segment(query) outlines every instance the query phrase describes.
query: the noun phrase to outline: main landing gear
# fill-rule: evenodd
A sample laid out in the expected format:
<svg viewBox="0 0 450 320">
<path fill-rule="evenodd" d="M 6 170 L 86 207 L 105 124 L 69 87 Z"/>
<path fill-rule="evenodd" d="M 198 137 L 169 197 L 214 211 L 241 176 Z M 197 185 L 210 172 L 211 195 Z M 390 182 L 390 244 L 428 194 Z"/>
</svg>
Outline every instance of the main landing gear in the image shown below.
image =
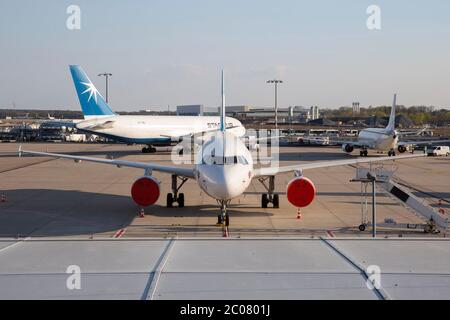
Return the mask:
<svg viewBox="0 0 450 320">
<path fill-rule="evenodd" d="M 174 203 L 177 202 L 179 208 L 183 208 L 185 200 L 184 193 L 178 193 L 181 188 L 188 179 L 184 177 L 180 177 L 176 175 L 172 175 L 172 193 L 168 193 L 167 196 L 167 206 L 168 208 L 172 208 Z M 182 182 L 178 185 L 178 178 Z"/>
<path fill-rule="evenodd" d="M 364 149 L 360 150 L 360 156 L 363 157 L 367 157 L 368 155 L 368 151 L 365 147 Z"/>
<path fill-rule="evenodd" d="M 142 153 L 154 153 L 156 152 L 156 148 L 150 145 L 146 147 L 143 147 L 142 149 Z"/>
<path fill-rule="evenodd" d="M 396 156 L 395 152 L 396 151 L 392 149 L 388 151 L 388 156 Z"/>
<path fill-rule="evenodd" d="M 278 194 L 274 194 L 275 184 L 275 176 L 270 176 L 268 177 L 263 177 L 258 179 L 267 191 L 269 193 L 266 193 L 262 194 L 261 201 L 261 207 L 263 208 L 267 208 L 269 203 L 272 203 L 274 209 L 275 208 L 279 208 L 279 196 Z M 269 184 L 267 187 L 266 181 L 269 180 Z"/>
</svg>

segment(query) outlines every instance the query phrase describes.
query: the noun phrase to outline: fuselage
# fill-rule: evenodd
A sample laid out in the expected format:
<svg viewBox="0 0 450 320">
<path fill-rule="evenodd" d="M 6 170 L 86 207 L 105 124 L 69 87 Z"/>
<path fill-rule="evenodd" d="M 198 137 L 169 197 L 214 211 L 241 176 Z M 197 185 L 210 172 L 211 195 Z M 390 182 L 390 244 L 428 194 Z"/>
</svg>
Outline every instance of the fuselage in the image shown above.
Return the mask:
<svg viewBox="0 0 450 320">
<path fill-rule="evenodd" d="M 215 130 L 219 128 L 220 124 L 220 118 L 212 116 L 128 116 L 118 115 L 116 116 L 111 116 L 88 119 L 77 123 L 76 128 L 85 131 L 101 136 L 125 143 L 148 144 L 169 144 L 178 137 Z M 227 117 L 226 122 L 229 131 L 238 136 L 243 136 L 245 133 L 245 129 L 239 121 L 233 118 Z"/>
<path fill-rule="evenodd" d="M 242 141 L 232 133 L 228 131 L 224 132 L 219 131 L 211 135 L 204 143 L 197 155 L 195 169 L 196 179 L 201 189 L 210 196 L 217 200 L 230 200 L 244 193 L 251 181 L 253 172 L 253 162 L 251 154 Z"/>
<path fill-rule="evenodd" d="M 358 138 L 358 143 L 366 146 L 373 149 L 381 151 L 388 151 L 394 149 L 397 145 L 398 139 L 398 135 L 396 131 L 393 131 L 382 128 L 371 128 L 360 131 Z"/>
</svg>

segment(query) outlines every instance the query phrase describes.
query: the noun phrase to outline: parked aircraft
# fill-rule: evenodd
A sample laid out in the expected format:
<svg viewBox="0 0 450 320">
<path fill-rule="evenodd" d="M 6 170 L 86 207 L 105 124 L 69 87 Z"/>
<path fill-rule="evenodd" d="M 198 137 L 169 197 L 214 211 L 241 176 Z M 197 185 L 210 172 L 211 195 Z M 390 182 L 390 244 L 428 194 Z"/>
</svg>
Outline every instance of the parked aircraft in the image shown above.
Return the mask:
<svg viewBox="0 0 450 320">
<path fill-rule="evenodd" d="M 142 144 L 147 146 L 142 149 L 142 153 L 149 153 L 157 151 L 153 146 L 166 146 L 179 141 L 182 137 L 217 130 L 220 124 L 220 118 L 213 116 L 137 116 L 119 115 L 115 113 L 105 101 L 92 82 L 80 66 L 71 65 L 70 69 L 85 120 L 77 123 L 76 128 L 81 130 L 117 141 L 130 144 Z M 226 120 L 227 130 L 237 136 L 241 137 L 245 134 L 245 130 L 240 121 L 233 118 L 227 117 Z"/>
<path fill-rule="evenodd" d="M 264 209 L 270 202 L 275 208 L 279 208 L 279 195 L 274 192 L 275 180 L 276 175 L 283 173 L 292 173 L 294 178 L 287 184 L 286 191 L 288 202 L 297 207 L 306 207 L 312 202 L 316 194 L 316 188 L 313 182 L 303 175 L 303 171 L 311 169 L 393 160 L 389 157 L 385 157 L 366 159 L 359 158 L 318 162 L 277 167 L 279 166 L 255 168 L 251 153 L 243 141 L 226 127 L 225 108 L 224 77 L 222 72 L 222 103 L 219 129 L 209 133 L 196 156 L 196 164 L 190 168 L 178 166 L 171 166 L 152 163 L 104 159 L 99 158 L 42 152 L 19 150 L 19 155 L 28 154 L 72 159 L 77 162 L 88 161 L 122 167 L 140 168 L 144 170 L 144 175 L 136 180 L 131 187 L 131 196 L 135 203 L 141 207 L 145 207 L 156 203 L 160 195 L 160 183 L 153 175 L 154 171 L 170 174 L 172 178 L 172 192 L 167 194 L 167 207 L 172 207 L 175 202 L 180 207 L 184 207 L 185 195 L 179 192 L 181 188 L 188 179 L 192 179 L 196 181 L 200 189 L 219 203 L 221 212 L 219 218 L 224 226 L 228 226 L 230 221 L 227 207 L 232 199 L 238 197 L 246 191 L 253 179 L 258 179 L 266 188 L 267 192 L 261 195 L 261 205 Z M 425 156 L 425 154 L 416 154 L 395 158 L 399 160 Z"/>
<path fill-rule="evenodd" d="M 407 151 L 407 145 L 420 145 L 431 144 L 439 142 L 446 142 L 450 140 L 437 140 L 407 141 L 409 140 L 399 141 L 399 137 L 402 135 L 406 136 L 412 134 L 412 132 L 401 133 L 395 130 L 396 95 L 395 93 L 388 124 L 385 128 L 368 128 L 360 131 L 356 140 L 349 140 L 345 141 L 341 140 L 336 140 L 328 139 L 329 143 L 339 144 L 342 146 L 342 150 L 348 153 L 352 153 L 355 148 L 360 148 L 360 156 L 368 156 L 368 149 L 373 149 L 378 151 L 387 152 L 389 156 L 396 156 L 396 148 L 400 154 Z M 304 141 L 307 138 L 303 138 Z"/>
</svg>

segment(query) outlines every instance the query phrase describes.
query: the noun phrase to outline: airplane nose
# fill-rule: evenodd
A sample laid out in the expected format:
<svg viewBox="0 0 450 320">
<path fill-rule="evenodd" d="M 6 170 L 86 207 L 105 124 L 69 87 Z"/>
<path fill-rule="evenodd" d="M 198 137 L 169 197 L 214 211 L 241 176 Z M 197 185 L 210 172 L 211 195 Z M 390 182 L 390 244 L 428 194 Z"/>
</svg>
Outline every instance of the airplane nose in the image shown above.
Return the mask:
<svg viewBox="0 0 450 320">
<path fill-rule="evenodd" d="M 222 169 L 220 175 L 221 175 L 220 179 L 223 183 L 218 185 L 218 190 L 217 194 L 220 198 L 225 199 L 230 199 L 240 195 L 243 192 L 241 186 L 240 188 L 240 183 L 239 178 L 236 173 L 231 170 L 225 166 Z"/>
<path fill-rule="evenodd" d="M 240 195 L 245 191 L 246 185 L 241 178 L 238 172 L 227 166 L 222 166 L 221 168 L 217 167 L 213 170 L 205 174 L 204 172 L 207 183 L 207 190 L 204 190 L 214 198 L 220 200 L 228 200 L 236 197 Z"/>
</svg>

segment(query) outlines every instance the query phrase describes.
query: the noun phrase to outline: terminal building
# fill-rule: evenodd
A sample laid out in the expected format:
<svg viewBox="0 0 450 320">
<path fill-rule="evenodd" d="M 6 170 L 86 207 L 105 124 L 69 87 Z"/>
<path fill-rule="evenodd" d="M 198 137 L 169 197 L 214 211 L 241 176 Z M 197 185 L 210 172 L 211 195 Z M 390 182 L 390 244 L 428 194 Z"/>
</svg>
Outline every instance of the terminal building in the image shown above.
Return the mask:
<svg viewBox="0 0 450 320">
<path fill-rule="evenodd" d="M 199 105 L 181 105 L 177 106 L 177 115 L 182 116 L 203 116 L 204 114 L 204 106 L 201 104 L 197 104 Z"/>
</svg>

